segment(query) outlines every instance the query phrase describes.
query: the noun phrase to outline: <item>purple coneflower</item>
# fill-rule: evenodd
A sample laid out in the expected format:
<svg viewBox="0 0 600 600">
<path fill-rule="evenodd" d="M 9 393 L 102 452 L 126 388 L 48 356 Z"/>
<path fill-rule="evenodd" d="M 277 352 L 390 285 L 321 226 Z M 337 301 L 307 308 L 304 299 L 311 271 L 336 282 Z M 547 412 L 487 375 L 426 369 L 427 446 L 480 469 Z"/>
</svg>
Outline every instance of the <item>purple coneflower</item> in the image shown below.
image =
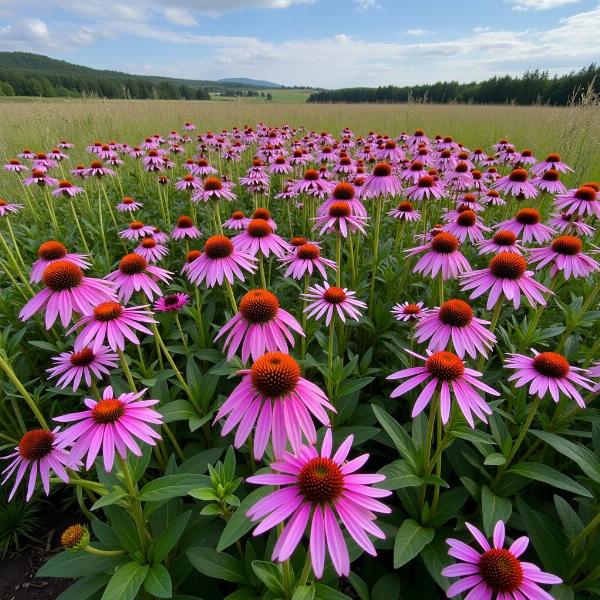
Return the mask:
<svg viewBox="0 0 600 600">
<path fill-rule="evenodd" d="M 220 435 L 224 436 L 237 427 L 234 444 L 237 449 L 245 442 L 254 427 L 253 456 L 259 461 L 264 453 L 270 437 L 276 459 L 283 457 L 288 439 L 293 449 L 300 449 L 303 435 L 311 445 L 316 442 L 316 432 L 311 414 L 323 425 L 328 426 L 330 422 L 325 408 L 335 413 L 335 408 L 329 403 L 324 392 L 311 382 L 302 378 L 299 365 L 291 356 L 280 352 L 270 352 L 261 356 L 253 365 L 251 369 L 239 371 L 243 378 L 220 408 L 215 420 L 226 418 Z"/>
<path fill-rule="evenodd" d="M 42 481 L 45 494 L 48 495 L 50 490 L 50 475 L 52 470 L 64 483 L 70 482 L 65 466 L 76 467 L 71 464 L 71 458 L 65 450 L 66 444 L 57 436 L 58 429 L 51 431 L 44 429 L 35 429 L 27 432 L 21 439 L 18 445 L 14 448 L 15 452 L 1 458 L 8 460 L 13 459 L 10 463 L 2 472 L 3 478 L 1 482 L 3 486 L 12 475 L 16 473 L 15 481 L 8 498 L 9 502 L 13 498 L 19 485 L 29 471 L 26 497 L 26 501 L 30 500 L 34 492 L 38 473 Z"/>
<path fill-rule="evenodd" d="M 117 210 L 120 212 L 135 212 L 143 207 L 142 203 L 133 199 L 132 197 L 126 196 L 122 200 L 117 206 Z"/>
<path fill-rule="evenodd" d="M 192 202 L 197 202 L 201 201 L 206 202 L 213 200 L 217 201 L 222 200 L 226 200 L 231 201 L 236 199 L 236 195 L 225 186 L 222 180 L 216 177 L 208 177 L 204 180 L 202 188 L 196 191 L 192 197 Z"/>
<path fill-rule="evenodd" d="M 17 214 L 23 207 L 23 205 L 9 202 L 5 200 L 0 198 L 0 217 L 6 216 L 10 213 Z"/>
<path fill-rule="evenodd" d="M 318 320 L 325 316 L 325 322 L 328 326 L 335 314 L 345 323 L 346 316 L 358 321 L 361 316 L 360 309 L 366 308 L 366 303 L 355 298 L 356 292 L 347 289 L 329 285 L 326 280 L 322 286 L 317 284 L 308 288 L 308 292 L 300 296 L 309 302 L 304 310 L 309 318 L 313 318 Z"/>
<path fill-rule="evenodd" d="M 22 309 L 18 315 L 23 322 L 37 313 L 45 310 L 45 321 L 46 329 L 50 328 L 59 316 L 63 327 L 67 327 L 74 312 L 86 314 L 98 303 L 108 300 L 116 299 L 113 284 L 100 279 L 85 277 L 81 267 L 68 260 L 62 259 L 53 262 L 45 267 L 42 273 L 42 278 L 45 288 L 34 296 Z"/>
<path fill-rule="evenodd" d="M 88 169 L 86 169 L 86 177 L 94 177 L 101 178 L 108 175 L 112 176 L 117 175 L 115 171 L 106 167 L 99 161 L 93 161 Z"/>
<path fill-rule="evenodd" d="M 51 240 L 41 244 L 37 252 L 38 259 L 32 265 L 30 276 L 30 283 L 37 283 L 41 281 L 45 268 L 49 265 L 59 260 L 65 260 L 79 267 L 84 270 L 92 266 L 87 260 L 87 255 L 75 253 L 69 253 L 64 245 L 57 241 Z"/>
<path fill-rule="evenodd" d="M 419 344 L 429 340 L 428 350 L 433 352 L 445 350 L 451 340 L 455 352 L 460 358 L 464 358 L 465 353 L 474 358 L 479 354 L 487 357 L 489 351 L 497 341 L 495 335 L 483 325 L 489 325 L 489 321 L 475 317 L 472 307 L 465 301 L 457 299 L 451 299 L 442 304 L 439 308 L 432 309 L 417 322 L 415 330 L 415 339 Z"/>
<path fill-rule="evenodd" d="M 47 175 L 45 170 L 39 169 L 33 169 L 30 177 L 24 179 L 23 184 L 27 186 L 33 185 L 55 187 L 58 183 L 58 179 L 52 178 Z"/>
<path fill-rule="evenodd" d="M 531 168 L 532 175 L 539 176 L 545 172 L 552 169 L 560 173 L 573 172 L 573 169 L 561 161 L 559 154 L 554 153 L 547 156 L 545 160 L 538 163 Z"/>
<path fill-rule="evenodd" d="M 468 209 L 459 212 L 455 221 L 448 223 L 443 226 L 443 230 L 452 234 L 462 243 L 468 238 L 471 243 L 477 243 L 484 239 L 483 233 L 491 230 L 484 226 L 482 222 L 478 219 L 477 214 L 473 211 Z"/>
<path fill-rule="evenodd" d="M 235 248 L 252 256 L 256 256 L 260 252 L 267 258 L 272 252 L 276 257 L 281 258 L 289 251 L 289 246 L 285 240 L 273 232 L 271 225 L 267 221 L 260 219 L 252 219 L 245 230 L 231 239 Z"/>
<path fill-rule="evenodd" d="M 287 161 L 284 156 L 277 156 L 267 169 L 269 173 L 282 175 L 292 172 L 293 168 Z"/>
<path fill-rule="evenodd" d="M 154 227 L 146 225 L 142 222 L 137 220 L 133 220 L 129 225 L 128 229 L 118 232 L 119 237 L 126 239 L 135 240 L 148 236 L 152 236 L 154 232 Z"/>
<path fill-rule="evenodd" d="M 514 218 L 500 223 L 494 227 L 497 229 L 509 230 L 521 237 L 521 241 L 524 243 L 535 241 L 540 244 L 549 241 L 555 233 L 553 229 L 545 225 L 541 221 L 541 215 L 539 211 L 533 208 L 523 208 L 518 211 Z"/>
<path fill-rule="evenodd" d="M 217 235 L 207 239 L 204 246 L 204 251 L 183 266 L 182 273 L 186 274 L 189 280 L 197 285 L 206 282 L 207 287 L 212 287 L 217 284 L 222 285 L 224 278 L 232 285 L 236 277 L 244 281 L 243 271 L 254 273 L 256 269 L 257 259 L 252 255 L 235 248 L 231 240 L 225 236 Z"/>
<path fill-rule="evenodd" d="M 242 211 L 234 211 L 231 215 L 231 217 L 223 223 L 223 228 L 231 230 L 235 230 L 239 231 L 245 229 L 252 219 L 246 217 Z"/>
<path fill-rule="evenodd" d="M 341 200 L 337 200 L 330 203 L 326 214 L 314 218 L 315 223 L 314 230 L 320 229 L 320 235 L 331 232 L 339 232 L 343 237 L 347 237 L 349 233 L 359 231 L 364 234 L 366 233 L 364 226 L 367 218 L 352 214 L 352 208 L 349 202 Z"/>
<path fill-rule="evenodd" d="M 430 309 L 424 307 L 424 302 L 410 303 L 407 301 L 395 304 L 392 308 L 391 312 L 396 320 L 406 322 L 420 319 L 428 313 Z"/>
<path fill-rule="evenodd" d="M 442 575 L 446 577 L 459 577 L 460 579 L 450 586 L 446 592 L 448 599 L 471 590 L 466 597 L 483 600 L 552 600 L 552 596 L 536 584 L 540 583 L 557 585 L 563 582 L 560 578 L 542 571 L 535 564 L 519 560 L 520 556 L 525 552 L 529 543 L 529 538 L 525 536 L 517 538 L 508 549 L 504 549 L 505 535 L 504 521 L 498 521 L 494 527 L 492 548 L 482 532 L 471 524 L 464 523 L 484 552 L 477 551 L 458 539 L 449 538 L 445 541 L 450 547 L 448 555 L 461 561 L 442 569 Z"/>
<path fill-rule="evenodd" d="M 440 271 L 444 280 L 457 277 L 462 273 L 471 269 L 469 263 L 460 251 L 460 242 L 454 235 L 448 232 L 440 231 L 428 243 L 405 251 L 410 256 L 426 251 L 414 267 L 413 272 L 428 275 L 434 279 Z"/>
<path fill-rule="evenodd" d="M 27 165 L 23 165 L 19 159 L 12 159 L 4 165 L 4 169 L 10 172 L 14 172 L 19 173 L 28 169 Z"/>
<path fill-rule="evenodd" d="M 223 326 L 215 338 L 215 342 L 226 334 L 223 348 L 227 353 L 227 361 L 231 360 L 241 345 L 241 354 L 242 362 L 246 363 L 250 357 L 255 361 L 266 352 L 274 352 L 278 351 L 287 353 L 289 346 L 294 347 L 294 338 L 290 329 L 303 336 L 304 333 L 300 324 L 291 314 L 281 308 L 278 298 L 268 290 L 262 289 L 256 289 L 248 292 L 243 296 L 239 304 L 239 312 Z"/>
<path fill-rule="evenodd" d="M 201 232 L 194 224 L 192 219 L 189 216 L 183 215 L 178 217 L 175 228 L 172 230 L 171 235 L 172 239 L 177 240 L 188 238 L 193 239 L 201 237 Z"/>
<path fill-rule="evenodd" d="M 55 365 L 47 370 L 50 378 L 59 377 L 56 385 L 63 389 L 72 384 L 73 392 L 77 391 L 83 378 L 89 388 L 92 384 L 92 376 L 99 380 L 109 374 L 109 370 L 118 367 L 118 355 L 102 345 L 95 353 L 90 347 L 85 347 L 78 351 L 64 352 L 52 358 Z"/>
<path fill-rule="evenodd" d="M 175 312 L 180 310 L 189 303 L 190 296 L 186 293 L 179 292 L 161 297 L 156 300 L 153 307 L 156 312 Z"/>
<path fill-rule="evenodd" d="M 156 322 L 149 311 L 145 310 L 148 306 L 125 307 L 117 301 L 107 301 L 98 304 L 69 330 L 68 335 L 81 327 L 75 342 L 75 349 L 79 350 L 91 344 L 92 351 L 97 352 L 103 345 L 106 340 L 112 351 L 123 350 L 125 346 L 125 338 L 137 345 L 141 344 L 134 331 L 135 330 L 152 336 L 151 331 L 142 324 Z"/>
<path fill-rule="evenodd" d="M 376 513 L 388 513 L 392 510 L 376 499 L 388 496 L 393 492 L 370 486 L 385 480 L 385 475 L 355 473 L 368 459 L 368 453 L 347 462 L 353 441 L 353 435 L 346 438 L 332 458 L 332 432 L 327 428 L 320 453 L 314 447 L 302 446 L 293 454 L 286 452 L 277 463 L 271 465 L 274 472 L 250 477 L 246 481 L 254 484 L 283 486 L 255 503 L 246 513 L 253 521 L 262 520 L 253 533 L 258 535 L 289 519 L 273 550 L 272 559 L 281 562 L 290 558 L 301 539 L 310 521 L 309 546 L 312 566 L 315 576 L 321 578 L 324 571 L 326 549 L 338 576 L 347 576 L 350 571 L 350 557 L 338 520 L 342 522 L 355 543 L 368 554 L 375 556 L 376 551 L 368 534 L 383 540 L 386 534 L 375 524 Z"/>
<path fill-rule="evenodd" d="M 485 205 L 498 206 L 506 206 L 506 201 L 500 197 L 499 193 L 495 190 L 489 190 L 479 198 L 480 202 Z"/>
<path fill-rule="evenodd" d="M 557 196 L 554 201 L 556 208 L 564 212 L 568 215 L 575 214 L 584 217 L 588 215 L 600 218 L 600 196 L 597 189 L 588 184 L 577 189 L 573 189 L 562 195 Z"/>
<path fill-rule="evenodd" d="M 489 253 L 499 254 L 505 252 L 518 254 L 522 254 L 524 248 L 518 244 L 516 234 L 508 230 L 498 230 L 490 239 L 484 240 L 477 244 L 479 250 L 479 254 L 491 254 Z"/>
<path fill-rule="evenodd" d="M 203 184 L 201 179 L 192 174 L 184 176 L 181 180 L 177 181 L 174 186 L 176 190 L 185 191 L 189 191 L 193 192 L 198 189 L 202 188 Z"/>
<path fill-rule="evenodd" d="M 336 264 L 334 261 L 321 256 L 321 251 L 318 245 L 311 243 L 305 243 L 295 248 L 292 253 L 282 257 L 279 261 L 288 267 L 284 275 L 286 277 L 291 277 L 298 280 L 303 278 L 305 274 L 312 275 L 315 269 L 319 271 L 323 279 L 327 280 L 327 272 L 325 267 L 336 269 Z"/>
<path fill-rule="evenodd" d="M 555 169 L 550 169 L 542 174 L 541 176 L 532 179 L 531 183 L 540 190 L 552 194 L 563 194 L 566 192 L 566 188 L 560 180 L 560 174 Z"/>
<path fill-rule="evenodd" d="M 360 190 L 360 198 L 371 198 L 400 195 L 402 188 L 402 184 L 398 178 L 392 173 L 392 167 L 387 162 L 379 162 L 374 167 L 371 175 L 367 176 Z"/>
<path fill-rule="evenodd" d="M 250 221 L 257 219 L 265 220 L 271 227 L 272 231 L 276 231 L 278 227 L 276 223 L 272 218 L 269 210 L 265 208 L 259 207 L 254 212 Z"/>
<path fill-rule="evenodd" d="M 593 382 L 581 373 L 589 376 L 589 372 L 584 369 L 571 366 L 567 360 L 562 354 L 548 351 L 540 353 L 533 349 L 534 358 L 519 354 L 510 354 L 505 363 L 505 368 L 518 370 L 507 379 L 514 382 L 517 388 L 529 384 L 529 394 L 536 395 L 541 399 L 549 392 L 555 403 L 559 402 L 561 392 L 567 397 L 575 401 L 584 410 L 586 406 L 584 400 L 573 384 L 578 385 L 588 390 L 592 390 Z"/>
<path fill-rule="evenodd" d="M 305 173 L 303 179 L 296 182 L 291 186 L 291 192 L 296 195 L 305 194 L 323 199 L 331 193 L 335 184 L 320 177 L 319 172 L 315 169 L 308 169 Z"/>
<path fill-rule="evenodd" d="M 442 182 L 431 175 L 421 176 L 416 184 L 407 188 L 405 192 L 406 196 L 409 201 L 421 201 L 425 199 L 440 199 L 444 193 L 444 186 Z"/>
<path fill-rule="evenodd" d="M 153 300 L 154 294 L 160 296 L 162 292 L 156 282 L 160 281 L 167 284 L 171 278 L 171 272 L 156 266 L 148 264 L 148 262 L 143 256 L 138 253 L 131 253 L 124 256 L 120 261 L 118 269 L 106 275 L 105 279 L 114 283 L 119 298 L 125 305 L 135 292 L 141 292 L 147 297 L 149 301 Z"/>
<path fill-rule="evenodd" d="M 521 293 L 525 296 L 531 306 L 535 307 L 538 303 L 545 306 L 546 301 L 542 293 L 552 293 L 547 288 L 533 279 L 533 272 L 527 270 L 527 263 L 523 257 L 514 253 L 503 252 L 493 257 L 490 262 L 488 268 L 469 272 L 461 275 L 461 290 L 473 290 L 469 299 L 476 298 L 489 291 L 488 301 L 486 306 L 488 310 L 494 307 L 497 301 L 503 296 L 508 300 L 513 302 L 515 309 L 519 308 L 521 300 Z"/>
<path fill-rule="evenodd" d="M 83 188 L 74 185 L 68 180 L 64 179 L 59 181 L 58 187 L 51 192 L 52 196 L 58 197 L 59 196 L 69 197 L 73 197 L 83 192 Z"/>
<path fill-rule="evenodd" d="M 560 236 L 554 239 L 549 247 L 537 248 L 533 248 L 529 250 L 529 262 L 534 264 L 537 263 L 537 270 L 541 269 L 547 265 L 551 264 L 550 276 L 554 277 L 558 272 L 562 272 L 567 281 L 572 275 L 574 278 L 583 277 L 587 277 L 595 271 L 600 270 L 600 265 L 590 257 L 582 252 L 583 244 L 578 237 L 568 236 Z"/>
<path fill-rule="evenodd" d="M 140 245 L 135 248 L 134 252 L 142 257 L 149 262 L 158 262 L 170 252 L 167 247 L 158 243 L 156 239 L 152 237 L 146 237 L 141 239 Z"/>
<path fill-rule="evenodd" d="M 452 352 L 442 351 L 431 354 L 425 357 L 407 350 L 412 355 L 424 361 L 426 365 L 401 370 L 387 377 L 387 380 L 408 379 L 392 391 L 391 397 L 395 398 L 403 395 L 424 382 L 428 381 L 416 400 L 411 414 L 413 418 L 422 412 L 432 399 L 435 392 L 439 392 L 440 412 L 443 424 L 448 423 L 451 407 L 451 400 L 453 396 L 469 425 L 474 428 L 473 413 L 486 424 L 488 415 L 492 414 L 492 410 L 475 389 L 498 397 L 500 393 L 477 379 L 482 377 L 482 373 L 466 367 L 462 359 Z"/>
<path fill-rule="evenodd" d="M 576 234 L 580 236 L 590 236 L 594 234 L 595 229 L 583 221 L 579 215 L 573 214 L 569 215 L 565 213 L 553 213 L 548 220 L 548 224 L 558 232 L 562 234 Z"/>
<path fill-rule="evenodd" d="M 496 182 L 495 186 L 498 191 L 507 193 L 517 197 L 521 197 L 529 199 L 538 196 L 538 191 L 528 179 L 528 173 L 526 169 L 518 168 L 517 169 L 513 169 L 509 175 L 502 177 Z"/>
<path fill-rule="evenodd" d="M 409 201 L 401 201 L 397 206 L 397 207 L 388 212 L 388 216 L 398 219 L 410 222 L 417 222 L 421 220 L 421 215 L 420 211 L 416 210 L 413 204 Z"/>
<path fill-rule="evenodd" d="M 150 407 L 159 403 L 159 400 L 139 400 L 147 390 L 145 389 L 135 393 L 126 393 L 116 396 L 111 386 L 107 386 L 100 401 L 89 398 L 83 400 L 88 410 L 55 417 L 55 421 L 63 423 L 77 423 L 59 434 L 62 444 L 72 444 L 70 460 L 73 465 L 87 455 L 86 470 L 91 468 L 97 456 L 101 453 L 105 470 L 110 473 L 114 464 L 115 452 L 125 461 L 128 449 L 136 456 L 142 456 L 142 451 L 136 439 L 153 446 L 162 437 L 150 426 L 163 424 L 163 415 Z"/>
</svg>

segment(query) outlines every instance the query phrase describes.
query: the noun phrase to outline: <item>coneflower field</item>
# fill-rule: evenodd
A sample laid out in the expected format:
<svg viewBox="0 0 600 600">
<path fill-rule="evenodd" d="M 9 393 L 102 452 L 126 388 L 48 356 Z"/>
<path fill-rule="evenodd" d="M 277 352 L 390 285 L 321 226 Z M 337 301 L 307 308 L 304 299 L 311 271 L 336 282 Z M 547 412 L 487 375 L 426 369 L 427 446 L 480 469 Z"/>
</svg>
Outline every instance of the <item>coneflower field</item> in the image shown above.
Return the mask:
<svg viewBox="0 0 600 600">
<path fill-rule="evenodd" d="M 134 137 L 61 138 L 13 151 L 2 164 L 0 211 L 0 416 L 0 496 L 3 506 L 39 506 L 49 522 L 61 522 L 50 557 L 37 576 L 72 580 L 59 600 L 162 598 L 185 600 L 386 600 L 445 597 L 472 600 L 574 600 L 600 596 L 600 327 L 599 185 L 565 155 L 559 139 L 554 148 L 522 147 L 507 137 L 466 145 L 450 130 L 439 132 L 419 121 L 404 132 L 381 124 L 370 132 L 367 109 L 363 128 L 310 129 L 301 122 L 242 122 L 211 132 L 200 116 Z M 10 541 L 3 551 L 24 546 L 45 533 L 40 529 Z"/>
</svg>

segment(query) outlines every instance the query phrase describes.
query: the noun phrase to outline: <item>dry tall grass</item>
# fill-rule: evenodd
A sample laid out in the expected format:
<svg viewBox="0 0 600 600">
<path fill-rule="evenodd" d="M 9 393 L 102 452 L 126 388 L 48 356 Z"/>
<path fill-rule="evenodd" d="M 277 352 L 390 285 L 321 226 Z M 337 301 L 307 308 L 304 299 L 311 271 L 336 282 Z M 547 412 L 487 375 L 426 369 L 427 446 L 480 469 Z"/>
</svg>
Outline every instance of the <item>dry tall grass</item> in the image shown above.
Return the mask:
<svg viewBox="0 0 600 600">
<path fill-rule="evenodd" d="M 272 124 L 288 123 L 293 126 L 304 126 L 311 129 L 338 132 L 346 125 L 362 135 L 370 129 L 392 135 L 422 127 L 430 134 L 449 134 L 471 147 L 478 145 L 489 146 L 503 136 L 511 139 L 519 149 L 530 146 L 541 160 L 550 151 L 560 151 L 565 160 L 576 167 L 578 179 L 600 178 L 600 104 L 597 98 L 589 97 L 582 105 L 567 107 L 546 107 L 404 104 L 400 105 L 298 104 L 257 104 L 245 102 L 223 102 L 87 100 L 16 102 L 0 102 L 0 153 L 8 158 L 26 146 L 36 149 L 50 149 L 60 138 L 67 138 L 76 143 L 79 150 L 92 139 L 128 141 L 135 144 L 145 135 L 156 132 L 165 133 L 189 120 L 195 121 L 200 130 L 217 130 L 247 123 L 253 125 L 260 121 Z"/>
</svg>

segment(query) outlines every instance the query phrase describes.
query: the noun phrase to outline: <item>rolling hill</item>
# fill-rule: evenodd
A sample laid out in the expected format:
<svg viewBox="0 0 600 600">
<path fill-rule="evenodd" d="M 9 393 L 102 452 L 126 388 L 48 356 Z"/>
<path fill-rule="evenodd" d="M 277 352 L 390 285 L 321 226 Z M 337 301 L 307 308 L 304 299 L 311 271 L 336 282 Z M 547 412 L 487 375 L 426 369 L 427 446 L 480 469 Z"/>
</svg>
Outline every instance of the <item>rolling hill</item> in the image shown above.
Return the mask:
<svg viewBox="0 0 600 600">
<path fill-rule="evenodd" d="M 109 98 L 125 98 L 210 99 L 209 92 L 218 92 L 228 95 L 250 95 L 255 89 L 280 88 L 279 84 L 243 78 L 225 79 L 218 81 L 185 79 L 146 75 L 138 75 L 110 70 L 101 70 L 79 65 L 37 54 L 22 52 L 0 52 L 0 95 L 39 96 L 52 97 L 56 96 L 71 97 L 97 96 Z"/>
</svg>

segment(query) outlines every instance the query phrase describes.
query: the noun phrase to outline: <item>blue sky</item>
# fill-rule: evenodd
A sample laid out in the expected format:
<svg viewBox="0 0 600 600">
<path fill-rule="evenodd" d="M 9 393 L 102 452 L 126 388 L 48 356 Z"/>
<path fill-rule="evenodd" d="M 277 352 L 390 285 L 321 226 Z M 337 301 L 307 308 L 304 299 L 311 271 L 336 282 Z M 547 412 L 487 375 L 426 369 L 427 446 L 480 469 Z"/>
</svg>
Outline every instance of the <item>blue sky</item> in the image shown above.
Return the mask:
<svg viewBox="0 0 600 600">
<path fill-rule="evenodd" d="M 0 0 L 0 49 L 37 52 L 93 67 L 197 79 L 216 79 L 224 77 L 248 77 L 266 79 L 288 85 L 309 85 L 329 88 L 358 85 L 413 84 L 448 79 L 463 81 L 479 80 L 497 74 L 515 74 L 537 67 L 560 73 L 600 61 L 600 0 L 429 0 L 425 1 L 391 0 Z"/>
</svg>

